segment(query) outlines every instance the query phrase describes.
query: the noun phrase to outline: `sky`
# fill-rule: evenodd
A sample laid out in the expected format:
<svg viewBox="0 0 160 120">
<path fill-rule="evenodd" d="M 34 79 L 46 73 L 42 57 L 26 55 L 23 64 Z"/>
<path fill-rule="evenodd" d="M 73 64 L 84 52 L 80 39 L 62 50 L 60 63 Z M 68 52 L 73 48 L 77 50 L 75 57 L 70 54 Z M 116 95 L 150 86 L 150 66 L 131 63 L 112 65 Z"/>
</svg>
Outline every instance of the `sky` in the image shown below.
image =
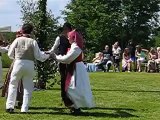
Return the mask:
<svg viewBox="0 0 160 120">
<path fill-rule="evenodd" d="M 21 10 L 20 6 L 17 4 L 17 0 L 0 0 L 0 27 L 9 26 L 11 26 L 12 31 L 16 31 L 21 28 L 20 27 L 20 26 L 22 23 L 20 17 L 21 19 L 21 14 L 20 10 Z M 47 9 L 48 9 L 52 10 L 52 14 L 53 13 L 55 17 L 61 16 L 61 10 L 64 10 L 66 5 L 71 1 L 69 0 L 47 0 Z M 61 19 L 58 21 L 62 24 L 64 23 L 63 19 Z M 36 1 L 38 0 L 34 0 L 32 1 Z"/>
</svg>

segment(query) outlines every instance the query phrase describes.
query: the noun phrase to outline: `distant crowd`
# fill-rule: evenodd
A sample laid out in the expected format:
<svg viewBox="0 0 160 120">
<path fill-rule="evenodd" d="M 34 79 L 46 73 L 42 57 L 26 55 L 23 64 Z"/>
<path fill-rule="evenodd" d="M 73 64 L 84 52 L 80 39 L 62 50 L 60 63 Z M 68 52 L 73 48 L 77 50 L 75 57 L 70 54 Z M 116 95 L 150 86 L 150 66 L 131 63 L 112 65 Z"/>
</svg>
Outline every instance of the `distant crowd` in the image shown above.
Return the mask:
<svg viewBox="0 0 160 120">
<path fill-rule="evenodd" d="M 160 47 L 155 48 L 151 47 L 150 50 L 145 49 L 140 46 L 142 45 L 137 45 L 135 46 L 132 41 L 129 41 L 128 45 L 122 50 L 118 42 L 116 42 L 113 44 L 111 50 L 109 46 L 110 45 L 105 45 L 105 49 L 101 52 L 99 52 L 95 54 L 95 58 L 93 58 L 92 63 L 87 63 L 86 65 L 88 72 L 92 72 L 101 70 L 105 72 L 109 72 L 112 66 L 112 70 L 116 72 L 118 72 L 123 71 L 121 72 L 129 71 L 127 72 L 135 71 L 140 72 L 144 71 L 149 72 L 159 72 L 160 54 Z"/>
</svg>

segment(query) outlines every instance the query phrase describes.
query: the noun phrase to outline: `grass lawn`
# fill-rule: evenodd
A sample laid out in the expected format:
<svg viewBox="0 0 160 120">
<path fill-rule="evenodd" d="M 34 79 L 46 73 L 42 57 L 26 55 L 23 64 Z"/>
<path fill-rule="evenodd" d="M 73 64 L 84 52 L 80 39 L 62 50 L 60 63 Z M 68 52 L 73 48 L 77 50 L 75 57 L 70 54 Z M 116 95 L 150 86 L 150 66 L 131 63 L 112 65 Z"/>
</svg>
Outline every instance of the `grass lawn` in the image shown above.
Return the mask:
<svg viewBox="0 0 160 120">
<path fill-rule="evenodd" d="M 93 93 L 96 105 L 96 107 L 92 109 L 88 110 L 83 108 L 84 114 L 80 116 L 74 116 L 70 115 L 68 109 L 61 105 L 60 92 L 59 86 L 55 85 L 54 89 L 50 90 L 40 91 L 34 91 L 29 114 L 20 114 L 19 110 L 16 109 L 17 114 L 11 114 L 5 113 L 5 98 L 0 98 L 0 120 L 58 120 L 159 120 L 160 118 L 160 74 L 156 73 L 106 73 L 99 72 L 95 73 L 90 73 L 90 79 Z"/>
</svg>

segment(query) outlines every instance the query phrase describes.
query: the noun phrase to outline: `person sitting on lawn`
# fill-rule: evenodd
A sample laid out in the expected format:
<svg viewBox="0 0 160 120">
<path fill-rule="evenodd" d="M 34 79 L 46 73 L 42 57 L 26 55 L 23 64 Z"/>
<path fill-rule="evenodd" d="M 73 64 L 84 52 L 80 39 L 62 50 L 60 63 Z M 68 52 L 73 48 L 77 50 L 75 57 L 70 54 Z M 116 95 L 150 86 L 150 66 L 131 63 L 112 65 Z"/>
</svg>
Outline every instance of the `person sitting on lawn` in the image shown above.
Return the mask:
<svg viewBox="0 0 160 120">
<path fill-rule="evenodd" d="M 98 54 L 97 52 L 95 58 L 93 58 L 92 63 L 87 63 L 87 68 L 88 72 L 93 72 L 97 71 L 98 65 L 98 64 L 102 62 L 103 58 L 103 53 L 99 52 Z"/>
<path fill-rule="evenodd" d="M 142 62 L 145 62 L 147 54 L 146 56 L 147 53 L 148 55 L 148 50 L 144 49 L 141 49 L 143 48 L 139 45 L 137 45 L 136 48 L 135 55 L 137 59 L 137 68 L 138 72 L 141 72 L 142 71 L 142 67 L 141 66 Z"/>
<path fill-rule="evenodd" d="M 131 70 L 131 65 L 133 61 L 131 59 L 131 55 L 129 51 L 129 48 L 125 48 L 123 54 L 122 58 L 123 56 L 122 60 L 122 70 L 124 73 L 127 68 L 128 72 L 132 71 Z"/>
<path fill-rule="evenodd" d="M 98 69 L 100 69 L 104 71 L 105 73 L 106 69 L 104 66 L 105 64 L 106 66 L 106 61 L 103 53 L 101 52 L 100 51 L 98 57 L 93 59 L 93 63 L 95 63 Z"/>
<path fill-rule="evenodd" d="M 147 64 L 148 72 L 155 72 L 157 67 L 156 66 L 156 60 L 158 57 L 156 50 L 155 50 L 152 46 L 148 55 L 148 57 L 149 59 Z"/>
</svg>

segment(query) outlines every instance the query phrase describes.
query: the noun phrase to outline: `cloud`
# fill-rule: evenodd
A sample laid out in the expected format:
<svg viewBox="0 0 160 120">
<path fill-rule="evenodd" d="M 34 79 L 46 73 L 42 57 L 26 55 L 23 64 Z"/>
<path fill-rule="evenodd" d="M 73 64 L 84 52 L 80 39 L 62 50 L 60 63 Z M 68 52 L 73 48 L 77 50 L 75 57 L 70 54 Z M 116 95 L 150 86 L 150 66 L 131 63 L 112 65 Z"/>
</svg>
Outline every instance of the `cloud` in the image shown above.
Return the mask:
<svg viewBox="0 0 160 120">
<path fill-rule="evenodd" d="M 6 1 L 6 0 L 0 0 L 0 11 L 3 7 L 4 5 L 5 7 Z"/>
<path fill-rule="evenodd" d="M 18 0 L 0 0 L 0 14 L 2 19 L 0 19 L 1 26 L 0 27 L 3 26 L 7 26 L 11 25 L 12 26 L 12 30 L 15 31 L 19 28 L 19 25 L 21 25 L 21 11 L 20 13 L 21 8 L 20 7 L 17 3 Z M 47 7 L 50 11 L 51 10 L 55 17 L 61 16 L 61 10 L 64 10 L 64 8 L 67 4 L 68 2 L 69 4 L 70 0 L 47 0 Z M 58 21 L 62 24 L 64 23 L 63 19 L 61 19 Z M 34 1 L 39 1 L 37 0 L 32 0 Z M 31 1 L 31 0 L 27 0 L 30 1 Z"/>
</svg>

